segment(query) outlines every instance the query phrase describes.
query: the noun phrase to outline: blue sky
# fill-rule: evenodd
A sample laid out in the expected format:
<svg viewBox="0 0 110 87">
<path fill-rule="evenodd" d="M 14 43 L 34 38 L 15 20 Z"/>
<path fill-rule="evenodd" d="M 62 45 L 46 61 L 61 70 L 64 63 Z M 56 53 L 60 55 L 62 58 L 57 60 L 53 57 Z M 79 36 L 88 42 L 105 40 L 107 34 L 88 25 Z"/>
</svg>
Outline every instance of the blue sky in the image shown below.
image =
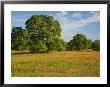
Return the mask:
<svg viewBox="0 0 110 87">
<path fill-rule="evenodd" d="M 65 40 L 66 41 L 70 41 L 73 37 L 75 35 L 78 33 L 85 34 L 87 37 L 88 38 L 93 40 L 98 39 L 100 39 L 100 12 L 98 11 L 12 11 L 11 14 L 11 25 L 14 26 L 18 27 L 19 26 L 23 28 L 25 28 L 25 24 L 26 20 L 30 18 L 33 15 L 39 15 L 43 14 L 47 15 L 54 16 L 55 19 L 59 21 L 62 29 L 61 38 Z"/>
</svg>

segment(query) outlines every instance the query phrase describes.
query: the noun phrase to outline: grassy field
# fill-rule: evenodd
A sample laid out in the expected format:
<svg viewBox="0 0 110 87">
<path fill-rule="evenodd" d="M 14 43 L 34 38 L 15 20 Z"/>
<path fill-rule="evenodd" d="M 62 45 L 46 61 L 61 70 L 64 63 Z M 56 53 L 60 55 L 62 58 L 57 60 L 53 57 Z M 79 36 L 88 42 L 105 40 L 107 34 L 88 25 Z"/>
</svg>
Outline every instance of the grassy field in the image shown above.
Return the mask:
<svg viewBox="0 0 110 87">
<path fill-rule="evenodd" d="M 67 51 L 69 52 L 53 52 L 49 53 L 35 54 L 12 54 L 11 67 L 11 72 L 12 77 L 99 77 L 100 75 L 100 53 L 98 52 L 73 52 Z"/>
</svg>

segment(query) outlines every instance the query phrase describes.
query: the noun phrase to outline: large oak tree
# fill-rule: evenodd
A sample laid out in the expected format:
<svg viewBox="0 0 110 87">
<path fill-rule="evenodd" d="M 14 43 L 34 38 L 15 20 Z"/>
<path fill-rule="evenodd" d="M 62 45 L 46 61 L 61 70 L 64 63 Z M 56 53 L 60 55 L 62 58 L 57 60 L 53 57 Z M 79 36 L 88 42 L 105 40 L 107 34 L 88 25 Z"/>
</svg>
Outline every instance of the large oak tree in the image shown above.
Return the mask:
<svg viewBox="0 0 110 87">
<path fill-rule="evenodd" d="M 45 52 L 53 50 L 64 50 L 60 48 L 62 48 L 64 44 L 61 42 L 65 42 L 62 40 L 61 39 L 61 28 L 60 24 L 54 17 L 46 15 L 33 15 L 32 17 L 25 22 L 26 28 L 28 30 L 29 36 L 29 48 L 32 53 L 39 52 Z"/>
</svg>

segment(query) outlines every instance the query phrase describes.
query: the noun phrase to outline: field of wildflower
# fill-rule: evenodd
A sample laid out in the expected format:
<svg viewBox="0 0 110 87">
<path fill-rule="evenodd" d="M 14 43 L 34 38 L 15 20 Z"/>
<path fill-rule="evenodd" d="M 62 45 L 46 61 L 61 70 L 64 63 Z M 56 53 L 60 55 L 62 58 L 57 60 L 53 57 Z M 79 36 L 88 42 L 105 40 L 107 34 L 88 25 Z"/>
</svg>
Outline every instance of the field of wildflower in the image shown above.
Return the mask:
<svg viewBox="0 0 110 87">
<path fill-rule="evenodd" d="M 70 51 L 67 51 L 63 52 L 57 52 L 45 53 L 29 54 L 23 53 L 25 54 L 12 54 L 11 59 L 11 76 L 14 77 L 99 77 L 100 75 L 100 52 L 93 52 L 95 51 L 89 52 L 85 52 L 87 51 L 82 52 Z"/>
</svg>

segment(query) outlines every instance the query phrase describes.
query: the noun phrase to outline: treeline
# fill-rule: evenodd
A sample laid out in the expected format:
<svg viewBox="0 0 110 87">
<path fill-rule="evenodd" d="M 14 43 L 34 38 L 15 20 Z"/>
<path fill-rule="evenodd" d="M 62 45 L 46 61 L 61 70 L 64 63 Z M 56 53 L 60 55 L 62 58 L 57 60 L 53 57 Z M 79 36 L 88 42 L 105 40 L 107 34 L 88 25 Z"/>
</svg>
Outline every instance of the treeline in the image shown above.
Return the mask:
<svg viewBox="0 0 110 87">
<path fill-rule="evenodd" d="M 74 50 L 78 51 L 83 50 L 92 50 L 99 51 L 100 49 L 100 41 L 98 40 L 93 41 L 89 39 L 87 39 L 87 37 L 85 35 L 81 34 L 77 34 L 72 38 L 73 39 L 69 41 L 71 42 L 66 42 L 62 39 L 61 38 L 61 31 L 62 33 L 60 23 L 55 19 L 54 18 L 54 17 L 46 15 L 33 15 L 32 17 L 25 22 L 26 28 L 24 29 L 21 28 L 23 27 L 12 27 L 11 38 L 11 49 L 14 50 L 22 51 L 23 50 L 29 50 L 31 54 L 32 53 L 38 53 L 54 51 L 62 51 L 69 50 L 73 51 Z"/>
</svg>

